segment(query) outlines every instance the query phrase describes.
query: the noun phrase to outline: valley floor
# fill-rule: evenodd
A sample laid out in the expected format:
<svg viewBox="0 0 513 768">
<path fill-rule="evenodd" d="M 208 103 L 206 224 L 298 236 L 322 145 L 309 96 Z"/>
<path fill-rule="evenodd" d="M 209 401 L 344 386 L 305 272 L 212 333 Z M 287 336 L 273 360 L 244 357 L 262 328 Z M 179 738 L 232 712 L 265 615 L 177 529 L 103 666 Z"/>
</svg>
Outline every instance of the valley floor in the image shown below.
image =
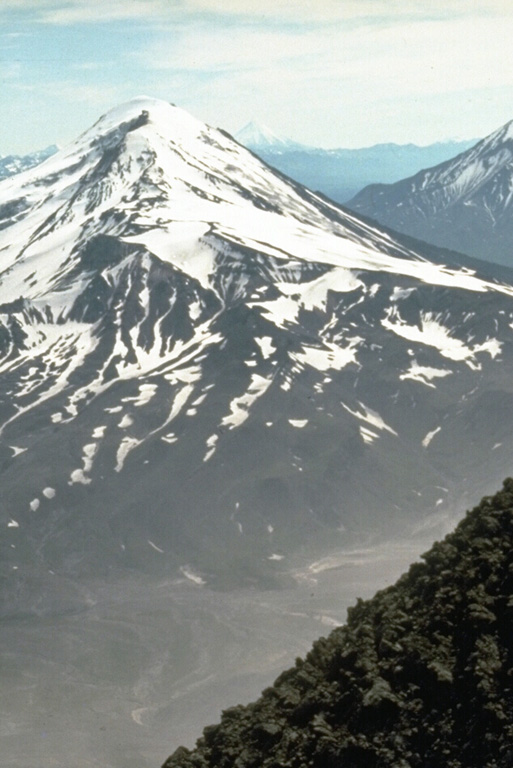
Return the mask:
<svg viewBox="0 0 513 768">
<path fill-rule="evenodd" d="M 306 653 L 313 640 L 344 621 L 347 607 L 359 596 L 366 597 L 392 582 L 427 547 L 425 542 L 397 543 L 336 553 L 307 565 L 296 563 L 291 568 L 295 586 L 275 591 L 249 590 L 214 592 L 186 578 L 173 581 L 156 581 L 133 576 L 108 585 L 82 584 L 83 608 L 66 613 L 46 612 L 4 620 L 2 628 L 0 715 L 2 768 L 156 768 L 180 743 L 191 747 L 205 725 L 217 721 L 223 708 L 250 701 L 299 655 Z"/>
</svg>

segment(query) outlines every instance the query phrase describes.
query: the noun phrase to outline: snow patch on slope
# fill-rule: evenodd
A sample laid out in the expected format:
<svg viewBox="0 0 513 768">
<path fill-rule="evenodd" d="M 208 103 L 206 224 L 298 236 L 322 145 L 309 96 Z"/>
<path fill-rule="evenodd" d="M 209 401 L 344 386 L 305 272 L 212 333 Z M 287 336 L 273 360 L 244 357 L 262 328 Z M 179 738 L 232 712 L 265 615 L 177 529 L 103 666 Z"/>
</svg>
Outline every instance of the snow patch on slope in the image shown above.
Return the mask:
<svg viewBox="0 0 513 768">
<path fill-rule="evenodd" d="M 480 344 L 468 346 L 461 340 L 451 335 L 451 331 L 439 322 L 436 316 L 429 312 L 421 313 L 420 325 L 410 325 L 402 319 L 397 309 L 394 307 L 389 309 L 386 316 L 382 321 L 383 326 L 397 335 L 410 341 L 423 344 L 438 349 L 442 356 L 455 361 L 464 361 L 471 369 L 478 369 L 479 367 L 475 360 L 475 355 L 481 352 L 486 352 L 494 359 L 501 352 L 502 344 L 496 339 L 490 339 Z"/>
<path fill-rule="evenodd" d="M 276 350 L 273 344 L 271 337 L 255 337 L 255 340 L 259 346 L 264 359 L 269 359 Z"/>
<path fill-rule="evenodd" d="M 213 455 L 215 453 L 216 447 L 219 437 L 216 433 L 207 439 L 206 444 L 208 449 L 203 459 L 204 462 L 207 462 Z"/>
<path fill-rule="evenodd" d="M 121 442 L 118 448 L 116 456 L 116 462 L 115 471 L 120 473 L 123 468 L 126 458 L 131 451 L 139 445 L 143 441 L 130 437 L 124 437 Z"/>
<path fill-rule="evenodd" d="M 83 455 L 82 460 L 83 464 L 82 468 L 78 468 L 72 471 L 70 478 L 69 485 L 77 484 L 82 484 L 86 485 L 91 483 L 91 479 L 88 475 L 93 467 L 94 458 L 98 449 L 97 443 L 92 443 L 83 446 Z"/>
<path fill-rule="evenodd" d="M 320 371 L 335 370 L 341 370 L 348 365 L 352 363 L 356 363 L 356 350 L 358 346 L 364 339 L 359 337 L 348 339 L 348 345 L 343 347 L 325 340 L 323 347 L 316 347 L 304 345 L 302 351 L 298 352 L 290 352 L 289 356 L 294 360 L 302 365 L 307 365 Z"/>
<path fill-rule="evenodd" d="M 426 448 L 428 447 L 435 436 L 441 431 L 441 427 L 439 426 L 433 430 L 427 433 L 422 442 L 423 447 Z"/>
<path fill-rule="evenodd" d="M 360 433 L 365 443 L 370 443 L 377 439 L 378 435 L 373 429 L 378 431 L 385 431 L 395 436 L 399 435 L 393 428 L 386 424 L 381 415 L 360 402 L 358 403 L 359 409 L 354 411 L 342 402 L 342 407 L 353 416 L 359 420 L 366 422 L 367 426 L 360 426 Z"/>
<path fill-rule="evenodd" d="M 230 405 L 230 413 L 222 419 L 221 425 L 232 429 L 240 426 L 249 416 L 251 406 L 261 397 L 263 396 L 273 381 L 258 374 L 253 374 L 247 392 L 243 395 L 234 399 Z"/>
<path fill-rule="evenodd" d="M 413 361 L 408 370 L 399 376 L 400 380 L 410 379 L 421 383 L 429 387 L 436 388 L 435 384 L 432 383 L 432 380 L 438 378 L 443 378 L 452 374 L 452 371 L 444 369 L 440 369 L 428 366 L 421 366 L 415 361 Z"/>
</svg>

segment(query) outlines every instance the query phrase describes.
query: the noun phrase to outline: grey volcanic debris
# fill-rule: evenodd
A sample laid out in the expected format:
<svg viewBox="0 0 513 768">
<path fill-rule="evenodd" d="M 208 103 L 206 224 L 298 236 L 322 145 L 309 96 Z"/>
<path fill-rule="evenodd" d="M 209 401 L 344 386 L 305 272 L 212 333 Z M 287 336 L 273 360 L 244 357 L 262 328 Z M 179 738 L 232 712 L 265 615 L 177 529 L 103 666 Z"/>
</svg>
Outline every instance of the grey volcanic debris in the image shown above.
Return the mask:
<svg viewBox="0 0 513 768">
<path fill-rule="evenodd" d="M 288 568 L 287 554 L 309 547 L 318 550 L 445 526 L 462 501 L 506 475 L 513 442 L 513 273 L 490 266 L 451 267 L 451 255 L 389 234 L 276 173 L 221 131 L 208 127 L 172 105 L 142 97 L 109 112 L 76 141 L 34 169 L 0 183 L 1 232 L 0 313 L 0 466 L 3 504 L 0 513 L 0 564 L 4 613 L 15 609 L 50 572 L 66 578 L 111 573 L 112 569 L 142 569 L 150 573 L 175 573 L 185 566 L 197 583 L 279 583 Z"/>
<path fill-rule="evenodd" d="M 513 177 L 513 121 L 505 125 L 467 150 L 446 161 L 391 184 L 370 184 L 347 202 L 347 206 L 356 212 L 374 219 L 384 225 L 423 240 L 486 260 L 511 266 L 513 249 L 512 181 Z"/>
<path fill-rule="evenodd" d="M 391 766 L 470 768 L 507 768 L 513 764 L 513 654 L 511 640 L 513 629 L 513 480 L 508 478 L 499 494 L 484 498 L 444 540 L 435 544 L 395 585 L 377 593 L 370 601 L 360 601 L 349 610 L 347 624 L 316 642 L 309 654 L 280 676 L 253 705 L 226 710 L 219 725 L 206 728 L 194 751 L 180 748 L 164 763 L 164 768 L 271 768 Z"/>
<path fill-rule="evenodd" d="M 474 145 L 476 140 L 441 142 L 426 146 L 419 146 L 412 144 L 401 145 L 389 143 L 354 149 L 343 148 L 325 149 L 307 146 L 276 135 L 268 128 L 252 122 L 235 134 L 236 140 L 250 149 L 271 166 L 311 189 L 318 190 L 331 199 L 343 203 L 353 197 L 365 186 L 376 183 L 394 183 L 419 171 L 450 159 Z"/>
</svg>

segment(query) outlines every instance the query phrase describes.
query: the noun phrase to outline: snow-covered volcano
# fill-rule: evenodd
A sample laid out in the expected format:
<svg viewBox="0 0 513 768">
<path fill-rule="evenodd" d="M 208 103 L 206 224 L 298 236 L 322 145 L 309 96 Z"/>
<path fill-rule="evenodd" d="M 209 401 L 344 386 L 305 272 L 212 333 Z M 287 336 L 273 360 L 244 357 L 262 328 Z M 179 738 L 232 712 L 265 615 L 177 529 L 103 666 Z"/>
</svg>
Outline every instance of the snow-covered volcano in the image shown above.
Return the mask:
<svg viewBox="0 0 513 768">
<path fill-rule="evenodd" d="M 286 137 L 279 136 L 266 126 L 252 120 L 234 135 L 236 139 L 240 144 L 257 152 L 262 151 L 276 152 L 291 151 L 307 149 L 307 147 Z"/>
<path fill-rule="evenodd" d="M 451 248 L 479 258 L 509 266 L 513 266 L 513 120 L 465 151 L 447 161 L 392 184 L 371 184 L 346 204 L 357 213 L 372 217 L 386 226 L 444 247 Z"/>
<path fill-rule="evenodd" d="M 74 575 L 125 567 L 180 572 L 199 585 L 228 577 L 238 580 L 267 579 L 287 570 L 289 553 L 310 546 L 320 552 L 362 536 L 383 536 L 432 523 L 462 506 L 462 498 L 495 484 L 509 468 L 512 444 L 513 286 L 443 263 L 448 254 L 412 248 L 273 172 L 221 130 L 212 129 L 168 103 L 140 97 L 108 113 L 76 141 L 38 167 L 0 184 L 0 397 L 2 490 L 1 567 L 18 588 L 33 575 Z"/>
</svg>

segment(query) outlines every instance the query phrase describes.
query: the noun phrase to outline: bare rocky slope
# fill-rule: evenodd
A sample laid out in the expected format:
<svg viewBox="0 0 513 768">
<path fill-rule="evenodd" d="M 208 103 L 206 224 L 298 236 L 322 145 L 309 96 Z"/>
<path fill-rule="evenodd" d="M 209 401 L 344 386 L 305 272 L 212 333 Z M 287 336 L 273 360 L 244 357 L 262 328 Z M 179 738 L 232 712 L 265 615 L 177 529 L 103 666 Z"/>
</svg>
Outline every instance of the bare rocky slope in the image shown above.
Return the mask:
<svg viewBox="0 0 513 768">
<path fill-rule="evenodd" d="M 360 601 L 349 611 L 347 624 L 318 641 L 304 660 L 298 659 L 295 667 L 283 673 L 255 704 L 225 710 L 220 725 L 207 727 L 193 752 L 181 747 L 166 762 L 164 768 L 301 768 L 308 766 L 319 768 L 386 768 L 506 768 L 513 765 L 513 651 L 511 641 L 513 629 L 513 479 L 508 479 L 495 497 L 485 497 L 446 539 L 438 543 L 393 586 L 379 592 L 369 601 Z"/>
</svg>

